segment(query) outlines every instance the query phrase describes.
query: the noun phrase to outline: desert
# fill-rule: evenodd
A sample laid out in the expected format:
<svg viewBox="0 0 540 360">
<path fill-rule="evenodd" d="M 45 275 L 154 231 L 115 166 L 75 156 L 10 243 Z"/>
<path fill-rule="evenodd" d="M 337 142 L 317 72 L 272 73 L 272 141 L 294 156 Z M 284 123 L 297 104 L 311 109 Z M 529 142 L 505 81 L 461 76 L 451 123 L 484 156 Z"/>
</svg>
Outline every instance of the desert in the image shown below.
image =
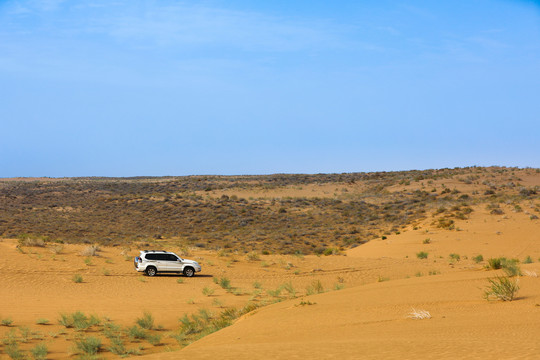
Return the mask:
<svg viewBox="0 0 540 360">
<path fill-rule="evenodd" d="M 530 168 L 476 167 L 426 171 L 298 176 L 279 175 L 280 183 L 269 188 L 276 177 L 207 177 L 204 184 L 189 178 L 105 179 L 3 179 L 0 183 L 1 208 L 0 275 L 1 280 L 0 351 L 1 358 L 113 358 L 138 355 L 148 359 L 278 358 L 453 358 L 534 358 L 538 350 L 540 295 L 539 195 L 540 171 Z M 143 249 L 165 249 L 199 262 L 204 270 L 191 279 L 178 274 L 159 274 L 152 278 L 133 270 L 133 259 Z M 177 202 L 180 214 L 187 217 L 196 202 L 203 220 L 193 218 L 179 231 L 156 222 L 152 212 L 163 213 Z M 489 292 L 492 282 L 504 279 L 516 287 L 508 299 Z M 143 237 L 137 237 L 131 221 L 104 221 L 108 216 L 114 219 L 135 218 Z M 243 233 L 226 234 L 233 219 Z M 88 238 L 95 228 L 108 235 Z M 230 211 L 209 212 L 218 204 Z M 110 207 L 91 207 L 92 203 L 116 204 Z M 246 212 L 252 220 L 239 226 Z M 144 201 L 142 206 L 129 210 L 130 204 Z M 146 223 L 138 214 L 149 214 Z M 46 224 L 49 233 L 40 234 Z M 142 183 L 149 193 L 140 191 Z"/>
<path fill-rule="evenodd" d="M 540 101 L 540 0 L 277 1 L 213 0 L 0 0 L 0 360 L 223 359 L 540 359 Z"/>
</svg>

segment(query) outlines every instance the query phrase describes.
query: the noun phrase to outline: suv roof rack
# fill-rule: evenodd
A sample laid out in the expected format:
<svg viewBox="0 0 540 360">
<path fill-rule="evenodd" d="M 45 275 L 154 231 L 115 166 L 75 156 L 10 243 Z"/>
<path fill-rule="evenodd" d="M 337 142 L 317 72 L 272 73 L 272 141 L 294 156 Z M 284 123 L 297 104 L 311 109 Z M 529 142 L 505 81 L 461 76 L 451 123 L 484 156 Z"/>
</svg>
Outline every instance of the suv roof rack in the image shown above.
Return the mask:
<svg viewBox="0 0 540 360">
<path fill-rule="evenodd" d="M 166 251 L 162 250 L 143 250 L 142 252 L 146 253 L 153 252 L 161 252 L 166 253 Z"/>
</svg>

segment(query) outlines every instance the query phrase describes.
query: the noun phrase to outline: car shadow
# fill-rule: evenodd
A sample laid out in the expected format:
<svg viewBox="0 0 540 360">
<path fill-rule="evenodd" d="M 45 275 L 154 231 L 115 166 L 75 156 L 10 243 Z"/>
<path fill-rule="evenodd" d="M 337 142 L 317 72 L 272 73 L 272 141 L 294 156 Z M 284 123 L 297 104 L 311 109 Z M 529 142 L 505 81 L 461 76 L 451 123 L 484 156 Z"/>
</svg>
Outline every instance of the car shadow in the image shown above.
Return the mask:
<svg viewBox="0 0 540 360">
<path fill-rule="evenodd" d="M 181 274 L 165 274 L 159 273 L 154 276 L 155 277 L 187 277 Z M 197 274 L 192 277 L 198 278 L 196 277 L 207 278 L 211 278 L 214 276 L 210 274 Z"/>
</svg>

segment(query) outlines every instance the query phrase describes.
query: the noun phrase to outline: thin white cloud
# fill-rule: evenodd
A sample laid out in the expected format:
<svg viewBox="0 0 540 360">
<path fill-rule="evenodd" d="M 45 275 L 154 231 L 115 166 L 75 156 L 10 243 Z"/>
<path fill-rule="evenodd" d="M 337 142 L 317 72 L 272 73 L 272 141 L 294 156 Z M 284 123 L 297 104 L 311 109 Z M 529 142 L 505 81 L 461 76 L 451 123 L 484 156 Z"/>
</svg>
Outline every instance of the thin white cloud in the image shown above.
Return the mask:
<svg viewBox="0 0 540 360">
<path fill-rule="evenodd" d="M 347 46 L 344 34 L 345 28 L 324 20 L 304 20 L 273 17 L 258 13 L 238 11 L 201 6 L 185 5 L 162 6 L 158 3 L 143 9 L 130 9 L 112 17 L 101 18 L 98 22 L 101 26 L 101 30 L 107 33 L 118 41 L 151 44 L 158 46 L 193 45 L 207 45 L 219 47 L 234 48 L 246 51 L 299 51 L 310 49 L 314 50 Z M 98 30 L 94 26 L 93 31 Z"/>
</svg>

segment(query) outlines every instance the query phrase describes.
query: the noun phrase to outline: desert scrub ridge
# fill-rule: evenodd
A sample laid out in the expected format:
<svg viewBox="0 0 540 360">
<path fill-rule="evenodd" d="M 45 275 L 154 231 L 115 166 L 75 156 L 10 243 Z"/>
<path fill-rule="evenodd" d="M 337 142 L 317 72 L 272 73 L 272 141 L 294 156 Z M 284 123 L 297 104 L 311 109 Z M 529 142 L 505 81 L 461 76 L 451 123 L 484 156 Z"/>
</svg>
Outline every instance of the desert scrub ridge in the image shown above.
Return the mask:
<svg viewBox="0 0 540 360">
<path fill-rule="evenodd" d="M 540 198 L 539 188 L 514 185 L 523 176 L 540 176 L 527 169 L 494 167 L 482 168 L 463 168 L 361 173 L 303 175 L 293 174 L 238 176 L 207 176 L 108 178 L 99 177 L 58 179 L 54 181 L 42 180 L 23 182 L 13 179 L 0 179 L 1 219 L 12 219 L 2 224 L 2 231 L 6 237 L 34 238 L 47 242 L 90 244 L 117 245 L 128 248 L 138 242 L 153 244 L 158 240 L 176 240 L 177 234 L 185 234 L 186 243 L 181 244 L 187 249 L 193 246 L 209 249 L 236 249 L 245 255 L 253 251 L 259 254 L 313 254 L 320 251 L 330 254 L 334 250 L 326 250 L 329 245 L 340 251 L 397 233 L 405 227 L 439 212 L 433 219 L 434 225 L 446 229 L 458 229 L 458 222 L 467 218 L 473 206 L 508 204 L 516 209 L 521 201 L 534 202 Z M 280 192 L 331 184 L 343 188 L 328 197 L 316 191 L 312 195 L 302 192 L 288 196 L 279 196 Z M 466 191 L 433 183 L 445 179 L 481 186 L 479 190 Z M 78 231 L 72 223 L 80 224 L 86 231 Z M 249 193 L 246 198 L 232 193 L 239 192 Z M 260 194 L 268 191 L 276 193 L 268 196 Z M 407 191 L 395 190 L 405 186 Z M 65 221 L 66 213 L 72 221 Z M 111 221 L 99 221 L 105 218 Z"/>
</svg>

